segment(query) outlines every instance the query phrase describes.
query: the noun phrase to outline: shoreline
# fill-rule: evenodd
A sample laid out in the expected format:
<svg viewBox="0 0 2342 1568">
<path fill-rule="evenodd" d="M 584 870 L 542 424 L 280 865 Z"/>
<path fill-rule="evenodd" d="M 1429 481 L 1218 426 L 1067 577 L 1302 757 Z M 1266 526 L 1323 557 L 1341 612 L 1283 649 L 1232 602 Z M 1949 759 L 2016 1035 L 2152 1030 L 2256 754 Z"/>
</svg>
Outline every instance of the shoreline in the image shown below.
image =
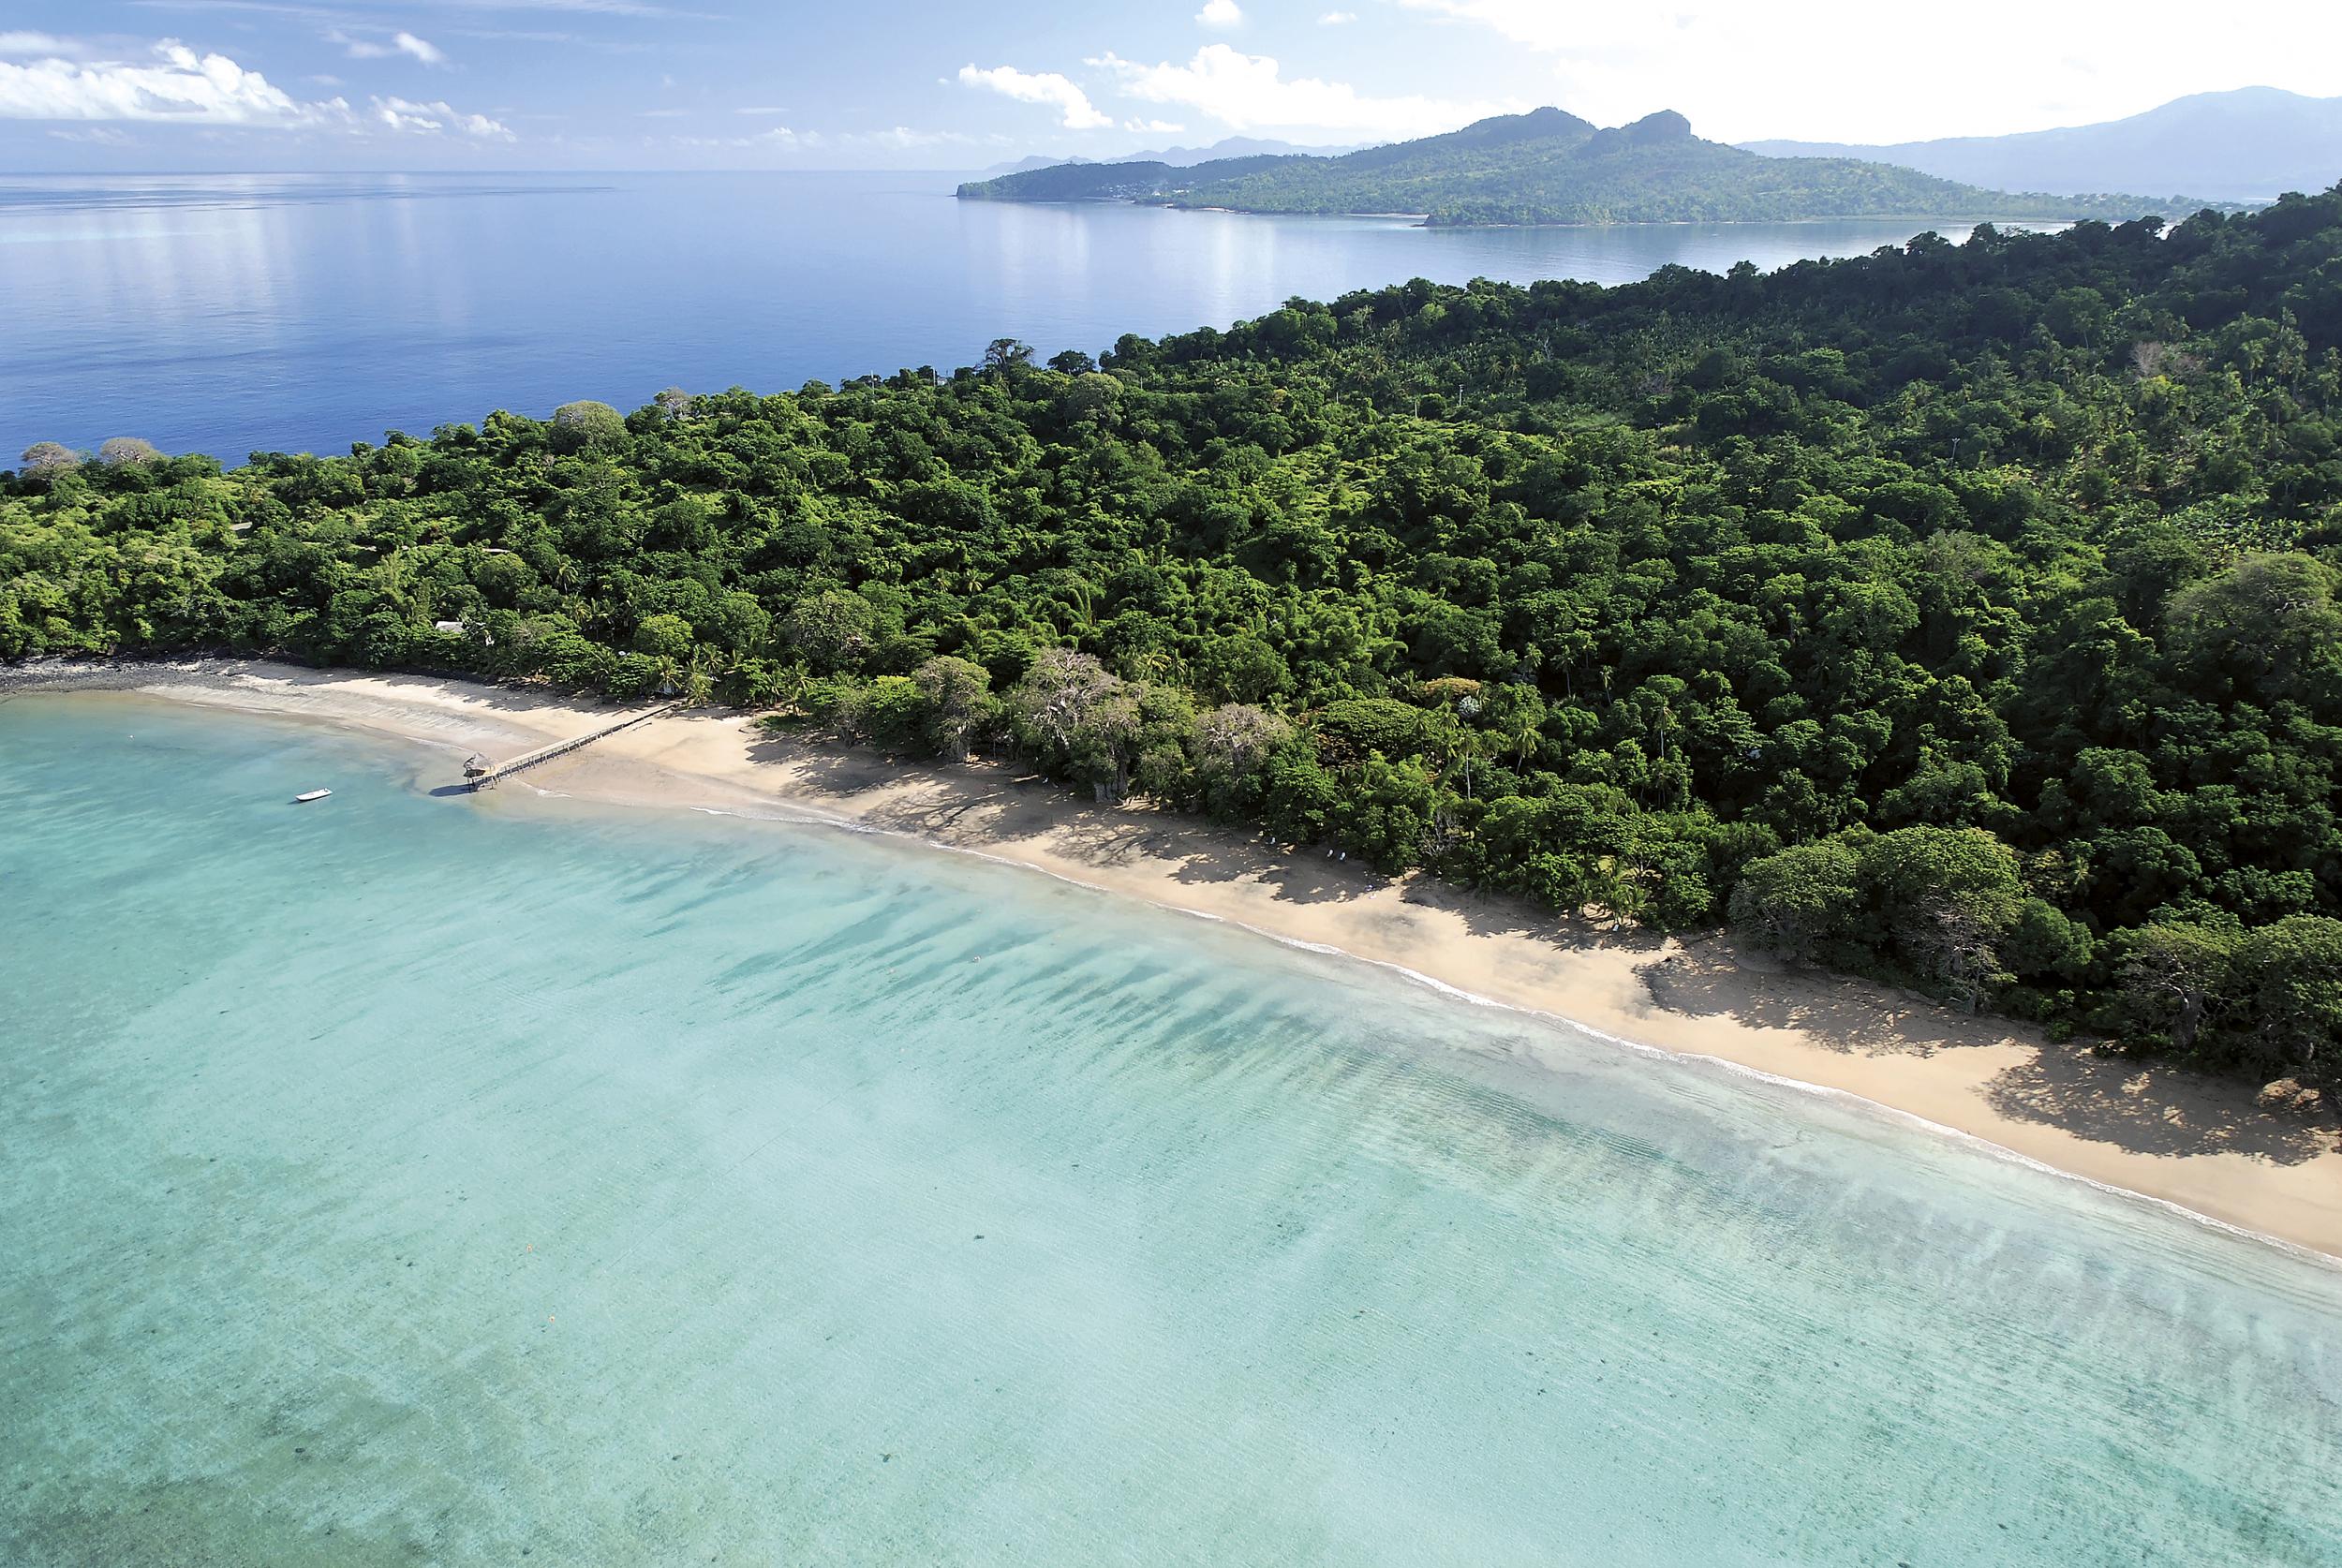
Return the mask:
<svg viewBox="0 0 2342 1568">
<path fill-rule="evenodd" d="M 1432 223 L 1429 213 L 1347 211 L 1295 211 L 1185 202 L 1175 199 L 1104 196 L 1055 198 L 969 197 L 953 193 L 956 200 L 1034 206 L 1123 205 L 1178 212 L 1289 218 L 1390 219 L 1415 229 L 1471 231 L 1686 228 L 1737 228 L 1816 226 L 1854 222 L 1909 223 L 1976 226 L 1980 225 L 2068 228 L 2087 221 L 2115 221 L 2101 215 L 2095 218 L 2074 217 L 1961 216 L 1937 214 L 1873 214 L 1821 215 L 1793 218 L 1697 219 L 1640 219 L 1614 221 Z"/>
<path fill-rule="evenodd" d="M 621 806 L 808 818 L 1016 865 L 1106 893 L 1240 926 L 1266 938 L 1386 968 L 1466 1001 L 1544 1015 L 1638 1050 L 1703 1059 L 1816 1092 L 1851 1098 L 2057 1174 L 2180 1209 L 2198 1220 L 2342 1262 L 2342 1139 L 2330 1110 L 2302 1117 L 2256 1106 L 2251 1088 L 2158 1064 L 2102 1058 L 2008 1020 L 1974 1016 L 1863 982 L 1784 967 L 1739 953 L 1726 936 L 1682 939 L 1602 929 L 1416 878 L 1389 880 L 1354 865 L 1143 806 L 1101 806 L 1000 763 L 897 765 L 874 754 L 764 735 L 747 714 L 680 712 L 544 763 L 475 799 L 488 809 L 526 810 L 541 794 Z M 504 757 L 583 732 L 620 710 L 522 688 L 241 661 L 33 665 L 0 673 L 0 701 L 18 692 L 112 692 L 356 729 L 417 748 L 418 777 L 452 783 L 469 751 Z"/>
</svg>

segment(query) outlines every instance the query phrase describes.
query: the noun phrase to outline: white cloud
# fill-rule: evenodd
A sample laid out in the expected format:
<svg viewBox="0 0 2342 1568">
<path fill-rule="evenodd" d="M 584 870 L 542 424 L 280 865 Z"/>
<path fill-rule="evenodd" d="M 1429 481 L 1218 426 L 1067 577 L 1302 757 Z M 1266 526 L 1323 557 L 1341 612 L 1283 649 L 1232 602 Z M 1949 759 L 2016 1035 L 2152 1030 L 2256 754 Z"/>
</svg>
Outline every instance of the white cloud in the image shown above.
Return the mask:
<svg viewBox="0 0 2342 1568">
<path fill-rule="evenodd" d="M 443 101 L 418 103 L 396 97 L 375 98 L 363 115 L 340 96 L 319 101 L 298 99 L 222 54 L 202 54 L 169 39 L 155 46 L 150 62 L 96 61 L 83 65 L 57 56 L 20 64 L 0 60 L 0 119 L 71 122 L 141 122 L 196 127 L 233 126 L 358 132 L 379 127 L 395 132 L 434 134 L 449 132 L 482 140 L 511 140 L 511 132 L 496 118 L 457 110 Z"/>
<path fill-rule="evenodd" d="M 1241 9 L 1235 0 L 1208 0 L 1195 16 L 1195 22 L 1207 27 L 1220 29 L 1233 29 L 1241 25 L 1244 19 Z"/>
<path fill-rule="evenodd" d="M 437 133 L 452 127 L 464 135 L 485 140 L 513 141 L 513 134 L 501 123 L 488 116 L 457 111 L 444 101 L 420 103 L 394 96 L 372 99 L 375 121 L 396 132 Z"/>
<path fill-rule="evenodd" d="M 437 46 L 408 32 L 398 31 L 388 42 L 374 38 L 352 37 L 335 29 L 326 35 L 327 41 L 342 45 L 350 59 L 384 59 L 406 55 L 429 66 L 445 65 L 447 57 Z"/>
<path fill-rule="evenodd" d="M 1357 19 L 1356 13 L 1344 10 L 1332 10 L 1325 13 L 1318 19 L 1321 25 L 1332 26 L 1344 25 L 1356 22 Z"/>
<path fill-rule="evenodd" d="M 828 140 L 819 132 L 799 132 L 788 126 L 775 126 L 752 135 L 734 137 L 677 136 L 672 140 L 678 146 L 705 149 L 762 149 L 790 152 L 824 146 Z"/>
<path fill-rule="evenodd" d="M 850 133 L 839 140 L 851 144 L 863 144 L 896 150 L 901 150 L 972 142 L 975 139 L 964 133 L 954 131 L 922 131 L 900 126 L 867 133 Z"/>
<path fill-rule="evenodd" d="M 200 55 L 172 39 L 155 46 L 156 63 L 102 62 L 82 65 L 56 56 L 20 65 L 0 61 L 0 118 L 67 121 L 144 121 L 218 126 L 304 126 L 348 117 L 348 106 L 338 99 L 320 104 L 302 102 L 226 57 L 215 53 Z"/>
<path fill-rule="evenodd" d="M 1080 130 L 1110 127 L 1114 123 L 1112 117 L 1099 111 L 1081 88 L 1060 73 L 1028 73 L 1008 66 L 981 69 L 971 63 L 960 69 L 956 78 L 962 85 L 991 90 L 1021 102 L 1048 105 L 1060 111 L 1063 128 Z"/>
<path fill-rule="evenodd" d="M 1403 138 L 1454 129 L 1473 120 L 1520 107 L 1510 103 L 1442 100 L 1416 95 L 1379 97 L 1362 94 L 1349 84 L 1309 78 L 1284 79 L 1276 58 L 1243 54 L 1226 44 L 1205 45 L 1188 64 L 1144 66 L 1109 53 L 1086 63 L 1116 73 L 1126 95 L 1145 101 L 1190 107 L 1238 131 L 1265 128 L 1293 128 Z"/>
<path fill-rule="evenodd" d="M 1159 119 L 1129 118 L 1122 123 L 1123 130 L 1157 134 L 1177 134 L 1184 131 L 1185 127 L 1182 124 L 1167 122 Z"/>
<path fill-rule="evenodd" d="M 2215 27 L 2192 0 L 1969 0 L 1953 25 L 1939 9 L 1880 7 L 1872 0 L 1777 0 L 1762 7 L 1712 0 L 1677 0 L 1664 7 L 1559 5 L 1552 0 L 1398 0 L 1406 8 L 1443 22 L 1480 27 L 1552 61 L 1552 102 L 1600 123 L 1618 124 L 1665 107 L 1685 111 L 1697 133 L 1725 141 L 1771 137 L 1880 142 L 2035 129 L 2124 117 L 2187 94 L 2261 83 L 2315 96 L 2342 94 L 2342 7 L 2304 6 L 2300 0 L 2228 0 Z M 1886 63 L 1924 58 L 1926 70 L 1892 69 Z"/>
<path fill-rule="evenodd" d="M 73 40 L 44 33 L 26 31 L 0 31 L 0 59 L 34 56 L 68 56 L 80 53 L 79 46 Z"/>
<path fill-rule="evenodd" d="M 446 55 L 435 46 L 410 33 L 400 31 L 393 36 L 393 44 L 397 51 L 411 56 L 425 65 L 436 66 L 445 63 Z"/>
<path fill-rule="evenodd" d="M 737 108 L 733 111 L 742 115 L 762 116 L 778 115 L 788 111 L 785 108 L 778 106 L 746 106 Z"/>
</svg>

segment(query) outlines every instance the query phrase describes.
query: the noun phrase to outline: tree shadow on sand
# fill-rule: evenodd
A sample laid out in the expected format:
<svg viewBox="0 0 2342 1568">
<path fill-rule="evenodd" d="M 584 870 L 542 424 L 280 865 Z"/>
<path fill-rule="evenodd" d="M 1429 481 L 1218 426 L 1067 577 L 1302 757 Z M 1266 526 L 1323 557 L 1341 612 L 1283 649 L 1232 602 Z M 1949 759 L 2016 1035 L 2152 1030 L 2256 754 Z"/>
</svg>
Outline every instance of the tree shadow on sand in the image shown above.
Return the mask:
<svg viewBox="0 0 2342 1568">
<path fill-rule="evenodd" d="M 1439 910 L 1460 921 L 1473 934 L 1527 937 L 1565 948 L 1597 944 L 1657 952 L 1664 939 L 1642 932 L 1602 930 L 1508 898 L 1484 896 L 1416 877 L 1395 879 L 1321 849 L 1289 846 L 1258 833 L 1137 804 L 1115 806 L 1093 804 L 1062 784 L 996 762 L 901 768 L 869 751 L 813 745 L 785 736 L 750 738 L 750 760 L 792 766 L 792 791 L 840 800 L 914 779 L 916 794 L 890 803 L 857 802 L 857 815 L 882 827 L 951 842 L 995 832 L 1047 832 L 1052 854 L 1090 868 L 1145 867 L 1190 888 L 1255 883 L 1278 902 L 1303 906 L 1350 903 L 1396 886 L 1401 895 L 1386 918 L 1395 934 L 1405 925 L 1409 910 Z"/>
<path fill-rule="evenodd" d="M 1671 1011 L 1797 1031 L 1816 1046 L 1851 1055 L 1927 1057 L 1964 1049 L 2010 1047 L 2025 1054 L 1984 1083 L 1980 1093 L 1995 1112 L 2013 1120 L 2050 1126 L 2128 1151 L 2172 1158 L 2227 1151 L 2297 1165 L 2336 1146 L 2331 1117 L 2288 1115 L 2258 1105 L 2247 1087 L 2166 1065 L 2150 1067 L 2096 1054 L 2087 1045 L 2050 1043 L 2027 1027 L 1988 1016 L 1970 1016 L 1924 998 L 1817 971 L 1791 971 L 1715 938 L 1642 969 L 1654 1001 Z"/>
<path fill-rule="evenodd" d="M 2031 1061 L 2006 1069 L 1984 1088 L 1993 1108 L 2012 1118 L 2058 1126 L 2134 1152 L 2172 1157 L 2225 1151 L 2290 1165 L 2305 1162 L 2336 1146 L 2336 1130 L 2326 1120 L 2263 1109 L 2242 1088 L 2197 1077 L 2172 1066 L 2147 1067 L 2095 1056 L 2083 1048 L 2045 1046 Z"/>
<path fill-rule="evenodd" d="M 1653 999 L 1661 1008 L 1697 1017 L 1723 1017 L 1754 1027 L 1799 1032 L 1817 1046 L 1848 1055 L 1930 1057 L 1940 1051 L 2010 1038 L 1991 1021 L 1964 1017 L 1928 999 L 1817 970 L 1789 970 L 1771 959 L 1740 951 L 1725 939 L 1687 941 L 1681 952 L 1640 970 Z"/>
</svg>

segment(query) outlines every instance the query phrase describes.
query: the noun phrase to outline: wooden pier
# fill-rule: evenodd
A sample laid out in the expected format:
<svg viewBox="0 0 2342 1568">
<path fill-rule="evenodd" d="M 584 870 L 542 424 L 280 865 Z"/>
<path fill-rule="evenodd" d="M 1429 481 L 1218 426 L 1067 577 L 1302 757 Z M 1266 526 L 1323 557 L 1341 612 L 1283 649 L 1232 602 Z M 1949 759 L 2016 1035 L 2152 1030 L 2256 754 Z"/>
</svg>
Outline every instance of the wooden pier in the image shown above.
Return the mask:
<svg viewBox="0 0 2342 1568">
<path fill-rule="evenodd" d="M 674 711 L 675 704 L 668 703 L 615 721 L 584 734 L 540 747 L 502 762 L 494 764 L 465 780 L 466 788 L 475 791 L 490 787 L 505 778 L 555 758 L 575 751 L 622 731 L 648 722 Z"/>
</svg>

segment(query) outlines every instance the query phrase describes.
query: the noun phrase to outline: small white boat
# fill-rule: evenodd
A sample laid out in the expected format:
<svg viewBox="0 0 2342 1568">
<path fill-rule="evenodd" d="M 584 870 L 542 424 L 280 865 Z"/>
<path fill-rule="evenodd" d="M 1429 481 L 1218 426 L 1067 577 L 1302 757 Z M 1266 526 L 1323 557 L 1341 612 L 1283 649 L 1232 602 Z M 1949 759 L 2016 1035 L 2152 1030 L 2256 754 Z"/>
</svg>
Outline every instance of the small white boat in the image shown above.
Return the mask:
<svg viewBox="0 0 2342 1568">
<path fill-rule="evenodd" d="M 329 797 L 333 791 L 329 789 L 319 789 L 299 794 L 293 798 L 295 803 L 307 803 Z"/>
</svg>

